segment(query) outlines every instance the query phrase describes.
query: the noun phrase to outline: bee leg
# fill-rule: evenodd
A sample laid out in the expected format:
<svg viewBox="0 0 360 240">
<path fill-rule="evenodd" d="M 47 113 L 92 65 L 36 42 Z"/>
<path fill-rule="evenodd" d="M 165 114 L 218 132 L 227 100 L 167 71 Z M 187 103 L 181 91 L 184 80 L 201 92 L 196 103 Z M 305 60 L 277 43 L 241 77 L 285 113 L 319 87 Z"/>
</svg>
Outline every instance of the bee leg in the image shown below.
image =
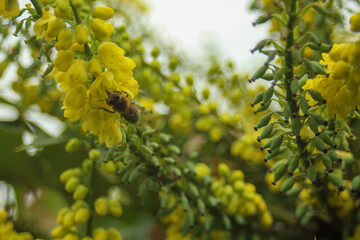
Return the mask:
<svg viewBox="0 0 360 240">
<path fill-rule="evenodd" d="M 126 97 L 129 97 L 129 94 L 127 92 L 123 91 L 120 92 L 127 94 L 126 95 Z"/>
<path fill-rule="evenodd" d="M 111 111 L 105 108 L 99 108 L 102 109 L 110 113 L 116 113 L 113 111 Z"/>
</svg>

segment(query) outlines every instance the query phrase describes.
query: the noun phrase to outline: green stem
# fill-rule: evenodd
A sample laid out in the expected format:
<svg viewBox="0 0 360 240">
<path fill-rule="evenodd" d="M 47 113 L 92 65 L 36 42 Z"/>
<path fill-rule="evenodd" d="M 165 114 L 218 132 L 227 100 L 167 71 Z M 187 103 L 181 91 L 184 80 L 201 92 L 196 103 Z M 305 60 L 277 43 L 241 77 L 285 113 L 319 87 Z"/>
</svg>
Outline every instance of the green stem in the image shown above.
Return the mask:
<svg viewBox="0 0 360 240">
<path fill-rule="evenodd" d="M 93 191 L 94 179 L 93 174 L 94 176 L 94 162 L 92 162 L 92 165 L 89 178 L 90 179 L 89 184 L 89 188 L 90 190 L 87 197 L 87 202 L 89 207 L 90 207 L 91 209 L 94 204 L 94 195 Z M 93 231 L 93 225 L 94 213 L 93 211 L 90 215 L 90 217 L 87 223 L 86 232 L 86 236 L 91 236 Z"/>
<path fill-rule="evenodd" d="M 291 119 L 299 117 L 299 109 L 297 105 L 297 102 L 293 96 L 290 88 L 292 81 L 297 81 L 294 79 L 293 64 L 293 57 L 291 51 L 292 46 L 293 48 L 294 42 L 294 30 L 296 19 L 296 6 L 297 0 L 292 0 L 291 3 L 289 13 L 289 19 L 287 25 L 288 34 L 287 35 L 285 50 L 285 65 L 286 69 L 285 76 L 286 101 L 288 102 L 291 109 L 292 115 Z M 304 151 L 305 145 L 304 141 L 297 137 L 297 143 L 300 150 L 300 158 L 306 159 L 307 155 Z"/>
<path fill-rule="evenodd" d="M 77 24 L 78 25 L 82 24 L 82 22 L 79 14 L 76 8 L 72 5 L 71 1 L 70 0 L 70 5 L 74 14 L 75 20 Z M 84 47 L 86 55 L 90 58 L 92 57 L 92 54 L 88 44 L 86 43 L 85 42 Z"/>
<path fill-rule="evenodd" d="M 41 15 L 42 15 L 42 7 L 41 3 L 37 0 L 30 0 L 38 14 Z"/>
</svg>

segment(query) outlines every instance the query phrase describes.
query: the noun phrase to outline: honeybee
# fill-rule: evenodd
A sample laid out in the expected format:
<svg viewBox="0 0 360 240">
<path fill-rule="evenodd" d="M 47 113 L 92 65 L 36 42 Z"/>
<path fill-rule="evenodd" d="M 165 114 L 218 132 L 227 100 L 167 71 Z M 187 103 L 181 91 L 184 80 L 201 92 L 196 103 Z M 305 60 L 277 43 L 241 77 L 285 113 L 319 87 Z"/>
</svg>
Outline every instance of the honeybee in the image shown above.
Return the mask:
<svg viewBox="0 0 360 240">
<path fill-rule="evenodd" d="M 134 103 L 128 99 L 128 93 L 127 93 L 123 91 L 114 91 L 112 92 L 106 91 L 108 96 L 107 100 L 106 98 L 106 103 L 110 106 L 111 106 L 114 112 L 112 112 L 104 108 L 103 109 L 109 112 L 113 113 L 117 112 L 121 114 L 127 122 L 134 124 L 138 122 L 140 114 Z M 122 95 L 123 92 L 126 96 Z"/>
</svg>

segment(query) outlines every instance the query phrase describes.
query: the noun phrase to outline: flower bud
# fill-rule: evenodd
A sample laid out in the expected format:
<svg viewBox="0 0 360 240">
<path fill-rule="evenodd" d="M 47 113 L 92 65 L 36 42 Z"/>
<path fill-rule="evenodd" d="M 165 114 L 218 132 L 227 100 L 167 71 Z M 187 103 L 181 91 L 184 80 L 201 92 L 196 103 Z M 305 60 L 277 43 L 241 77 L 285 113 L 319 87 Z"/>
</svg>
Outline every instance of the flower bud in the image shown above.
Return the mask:
<svg viewBox="0 0 360 240">
<path fill-rule="evenodd" d="M 107 20 L 113 17 L 114 13 L 114 10 L 112 8 L 104 6 L 97 6 L 99 7 L 95 7 L 92 14 L 94 18 L 99 18 L 103 20 Z"/>
<path fill-rule="evenodd" d="M 273 181 L 272 184 L 275 185 L 275 184 L 279 179 L 283 177 L 286 172 L 287 168 L 288 167 L 284 164 L 282 165 L 277 168 L 276 169 L 274 175 Z"/>
<path fill-rule="evenodd" d="M 115 174 L 116 170 L 116 167 L 113 161 L 107 161 L 109 162 L 104 163 L 106 162 L 102 162 L 101 166 L 103 171 L 107 173 L 112 175 Z"/>
<path fill-rule="evenodd" d="M 85 185 L 81 184 L 77 186 L 73 194 L 74 201 L 75 200 L 81 200 L 85 199 L 88 193 L 89 189 Z"/>
<path fill-rule="evenodd" d="M 60 238 L 64 236 L 68 231 L 66 228 L 60 225 L 60 226 L 55 227 L 51 232 L 51 236 L 54 238 Z"/>
<path fill-rule="evenodd" d="M 108 38 L 112 35 L 114 28 L 112 24 L 108 22 L 104 22 L 104 21 L 98 18 L 95 18 L 94 20 L 90 22 L 90 27 L 94 33 L 96 38 L 101 41 L 102 41 Z"/>
<path fill-rule="evenodd" d="M 64 183 L 68 181 L 73 175 L 74 177 L 74 173 L 73 169 L 69 169 L 65 170 L 65 171 L 61 173 L 60 177 L 60 181 Z"/>
<path fill-rule="evenodd" d="M 219 173 L 222 177 L 226 177 L 230 176 L 230 169 L 226 164 L 222 163 L 221 162 L 218 166 Z"/>
<path fill-rule="evenodd" d="M 97 77 L 101 74 L 102 70 L 100 61 L 98 59 L 94 58 L 90 60 L 89 65 L 89 72 L 93 77 Z"/>
<path fill-rule="evenodd" d="M 123 213 L 123 211 L 121 205 L 119 201 L 114 199 L 110 199 L 112 200 L 109 200 L 109 208 L 110 212 L 113 216 L 118 217 L 122 215 Z"/>
<path fill-rule="evenodd" d="M 328 178 L 329 182 L 330 182 L 336 186 L 340 188 L 341 186 L 342 188 L 342 180 L 341 176 L 337 175 L 339 174 L 334 173 L 330 173 L 328 176 Z"/>
<path fill-rule="evenodd" d="M 63 220 L 63 224 L 62 224 L 65 228 L 69 228 L 68 229 L 74 225 L 75 225 L 75 213 L 71 211 L 70 211 L 66 213 Z"/>
<path fill-rule="evenodd" d="M 59 9 L 60 10 L 64 12 L 66 12 L 70 7 L 70 0 L 56 0 L 56 5 Z"/>
<path fill-rule="evenodd" d="M 48 27 L 45 34 L 45 40 L 47 41 L 51 41 L 55 39 L 59 34 L 61 30 L 63 30 L 66 26 L 64 22 L 61 19 L 57 18 L 49 22 Z"/>
<path fill-rule="evenodd" d="M 68 29 L 62 29 L 58 36 L 57 43 L 56 42 L 55 47 L 58 51 L 62 50 L 66 50 L 69 49 L 72 45 L 73 38 L 72 37 L 72 31 Z"/>
<path fill-rule="evenodd" d="M 316 177 L 317 173 L 315 167 L 312 165 L 308 167 L 307 172 L 307 176 L 311 182 L 315 182 L 316 181 Z"/>
<path fill-rule="evenodd" d="M 360 32 L 360 12 L 355 14 L 350 17 L 350 27 L 351 31 L 356 32 Z"/>
<path fill-rule="evenodd" d="M 81 24 L 77 26 L 76 25 L 75 32 L 75 40 L 76 40 L 78 44 L 84 44 L 88 42 L 88 38 L 89 32 L 88 28 L 85 24 Z"/>
<path fill-rule="evenodd" d="M 83 143 L 79 140 L 81 139 L 76 138 L 72 138 L 66 143 L 65 150 L 68 153 L 74 153 L 79 150 L 79 149 L 82 144 Z"/>
<path fill-rule="evenodd" d="M 66 182 L 65 186 L 65 190 L 68 192 L 73 192 L 80 183 L 80 182 L 79 178 L 78 178 L 74 176 L 72 177 Z"/>
<path fill-rule="evenodd" d="M 54 60 L 54 66 L 58 69 L 63 72 L 66 72 L 72 64 L 73 60 L 74 60 L 75 56 L 74 52 L 71 50 L 60 50 Z"/>
<path fill-rule="evenodd" d="M 100 159 L 101 158 L 101 154 L 99 150 L 97 149 L 91 149 L 88 154 L 89 158 L 94 161 L 96 161 Z"/>
<path fill-rule="evenodd" d="M 202 91 L 202 97 L 205 101 L 206 100 L 209 98 L 210 94 L 210 90 L 208 88 L 204 88 Z"/>
<path fill-rule="evenodd" d="M 90 213 L 89 209 L 82 207 L 78 209 L 77 209 L 75 213 L 75 221 L 77 224 L 81 224 L 86 222 L 88 221 L 90 217 Z"/>
<path fill-rule="evenodd" d="M 105 216 L 107 214 L 108 210 L 108 199 L 105 197 L 101 197 L 97 199 L 96 200 L 94 204 L 95 206 L 95 210 L 97 214 L 101 216 Z"/>
<path fill-rule="evenodd" d="M 257 131 L 257 129 L 261 128 L 265 126 L 270 122 L 271 118 L 271 114 L 267 114 L 260 118 L 257 124 L 254 129 Z"/>
<path fill-rule="evenodd" d="M 93 230 L 93 239 L 96 240 L 105 240 L 109 239 L 107 237 L 107 233 L 105 229 L 103 228 L 97 228 Z"/>
<path fill-rule="evenodd" d="M 108 238 L 106 239 L 117 240 L 121 240 L 123 239 L 120 233 L 114 228 L 110 228 L 109 230 L 108 228 L 107 235 Z"/>
<path fill-rule="evenodd" d="M 71 0 L 71 4 L 76 8 L 82 7 L 84 4 L 84 0 Z"/>
</svg>

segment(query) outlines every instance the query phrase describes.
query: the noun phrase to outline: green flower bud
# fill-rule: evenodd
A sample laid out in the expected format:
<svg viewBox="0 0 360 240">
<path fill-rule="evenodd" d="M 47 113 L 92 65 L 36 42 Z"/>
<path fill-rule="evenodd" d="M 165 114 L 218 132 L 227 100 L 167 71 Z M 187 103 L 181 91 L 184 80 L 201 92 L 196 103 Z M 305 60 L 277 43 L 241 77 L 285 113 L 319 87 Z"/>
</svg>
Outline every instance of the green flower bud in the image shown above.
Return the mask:
<svg viewBox="0 0 360 240">
<path fill-rule="evenodd" d="M 198 198 L 200 196 L 199 193 L 198 189 L 197 188 L 194 184 L 190 183 L 188 185 L 190 193 L 195 197 Z"/>
<path fill-rule="evenodd" d="M 285 71 L 285 69 L 281 68 L 280 69 L 276 69 L 276 70 L 274 74 L 274 81 L 276 81 L 281 80 Z"/>
<path fill-rule="evenodd" d="M 187 75 L 189 76 L 186 76 L 185 80 L 188 85 L 191 86 L 193 85 L 194 81 L 194 79 L 192 75 Z"/>
<path fill-rule="evenodd" d="M 327 150 L 325 144 L 319 137 L 315 137 L 314 140 L 315 146 L 318 150 L 323 152 L 326 153 L 327 153 Z"/>
<path fill-rule="evenodd" d="M 318 125 L 317 121 L 316 121 L 312 118 L 311 117 L 308 121 L 308 123 L 307 123 L 309 127 L 315 134 L 318 133 Z"/>
<path fill-rule="evenodd" d="M 332 171 L 332 160 L 326 155 L 322 154 L 321 158 L 322 160 L 323 165 L 327 168 L 328 171 Z"/>
<path fill-rule="evenodd" d="M 72 177 L 66 182 L 65 186 L 65 190 L 68 192 L 73 192 L 80 183 L 80 182 L 79 178 L 72 176 L 74 177 Z"/>
<path fill-rule="evenodd" d="M 175 70 L 178 64 L 178 59 L 176 58 L 174 58 L 170 60 L 169 65 L 169 69 L 173 71 Z"/>
<path fill-rule="evenodd" d="M 265 126 L 270 122 L 271 118 L 271 114 L 267 114 L 260 118 L 257 124 L 254 129 L 257 131 L 257 129 L 261 128 Z"/>
<path fill-rule="evenodd" d="M 322 132 L 319 136 L 319 138 L 323 140 L 326 144 L 332 147 L 334 147 L 334 143 L 330 136 L 326 133 L 324 132 Z"/>
<path fill-rule="evenodd" d="M 299 88 L 298 81 L 299 80 L 293 79 L 290 85 L 290 90 L 292 94 L 296 94 Z"/>
<path fill-rule="evenodd" d="M 260 41 L 259 41 L 251 51 L 252 53 L 258 50 L 260 50 L 265 47 L 269 40 L 270 39 L 264 39 Z"/>
<path fill-rule="evenodd" d="M 274 91 L 274 87 L 271 87 L 269 88 L 265 91 L 262 99 L 262 103 L 265 104 L 270 100 L 273 95 Z"/>
<path fill-rule="evenodd" d="M 85 185 L 81 184 L 77 186 L 73 194 L 74 201 L 75 200 L 81 200 L 85 199 L 88 193 L 89 189 Z"/>
<path fill-rule="evenodd" d="M 315 167 L 312 165 L 308 167 L 307 172 L 307 176 L 311 182 L 315 182 L 316 181 L 316 177 L 317 173 Z"/>
<path fill-rule="evenodd" d="M 88 154 L 89 158 L 94 161 L 96 161 L 100 159 L 101 158 L 101 154 L 99 150 L 97 149 L 91 149 Z"/>
<path fill-rule="evenodd" d="M 298 82 L 298 84 L 299 88 L 303 87 L 306 83 L 308 79 L 308 74 L 304 74 L 300 79 Z"/>
<path fill-rule="evenodd" d="M 74 176 L 74 170 L 72 169 L 69 169 L 65 170 L 65 171 L 61 173 L 60 177 L 60 181 L 64 183 L 68 181 L 70 178 Z"/>
<path fill-rule="evenodd" d="M 284 147 L 279 147 L 281 148 L 277 148 L 272 151 L 267 153 L 264 160 L 265 162 L 270 159 L 281 154 L 282 153 L 288 148 Z"/>
<path fill-rule="evenodd" d="M 158 57 L 158 56 L 160 53 L 160 49 L 158 47 L 154 47 L 151 52 L 152 57 L 154 57 L 154 58 Z"/>
<path fill-rule="evenodd" d="M 288 167 L 284 164 L 285 165 L 282 165 L 277 168 L 276 169 L 274 175 L 273 181 L 272 184 L 275 185 L 277 181 L 283 177 L 286 172 L 287 168 Z"/>
<path fill-rule="evenodd" d="M 336 186 L 340 188 L 342 187 L 342 180 L 341 176 L 335 173 L 329 173 L 328 178 L 329 182 L 330 182 Z"/>
<path fill-rule="evenodd" d="M 303 217 L 307 210 L 307 205 L 305 204 L 300 204 L 302 205 L 298 205 L 296 208 L 295 212 L 295 216 L 300 219 L 301 218 Z"/>
<path fill-rule="evenodd" d="M 301 192 L 302 188 L 303 187 L 296 187 L 294 188 L 293 188 L 287 191 L 286 194 L 287 197 L 296 196 Z"/>
<path fill-rule="evenodd" d="M 225 215 L 223 215 L 223 218 L 222 218 L 225 229 L 229 231 L 230 229 L 231 231 L 231 221 L 229 217 Z"/>
<path fill-rule="evenodd" d="M 331 160 L 333 161 L 337 161 L 341 160 L 334 150 L 331 150 L 327 152 L 327 156 L 330 157 Z"/>
<path fill-rule="evenodd" d="M 273 126 L 274 125 L 270 124 L 266 126 L 263 130 L 259 137 L 260 141 L 262 139 L 268 138 L 271 134 L 273 130 Z"/>
<path fill-rule="evenodd" d="M 292 173 L 298 168 L 299 164 L 299 159 L 298 157 L 294 157 L 290 160 L 289 165 L 289 172 Z"/>
<path fill-rule="evenodd" d="M 272 18 L 271 14 L 265 14 L 260 16 L 253 22 L 253 24 L 254 26 L 258 24 L 262 24 L 266 22 Z"/>
<path fill-rule="evenodd" d="M 360 189 L 360 175 L 358 175 L 354 177 L 352 181 L 352 190 L 357 191 L 359 191 Z"/>
<path fill-rule="evenodd" d="M 260 92 L 262 93 L 258 93 L 254 98 L 253 102 L 251 104 L 252 107 L 261 102 L 263 98 L 264 92 Z"/>
<path fill-rule="evenodd" d="M 66 143 L 65 150 L 68 153 L 73 153 L 77 152 L 80 148 L 82 144 L 81 140 L 77 138 L 72 138 Z"/>
<path fill-rule="evenodd" d="M 305 99 L 306 98 L 302 96 L 299 103 L 300 108 L 304 114 L 307 114 L 309 109 L 308 101 Z"/>
<path fill-rule="evenodd" d="M 205 209 L 206 211 L 205 206 L 204 202 L 200 199 L 198 199 L 197 202 L 197 207 L 199 211 L 202 216 L 205 214 Z"/>
<path fill-rule="evenodd" d="M 323 99 L 320 93 L 317 91 L 313 89 L 309 89 L 309 91 L 308 91 L 312 98 L 315 100 L 319 102 L 323 102 Z"/>
<path fill-rule="evenodd" d="M 299 136 L 300 134 L 301 124 L 299 119 L 297 118 L 292 118 L 291 121 L 291 128 L 293 132 L 296 136 Z"/>
<path fill-rule="evenodd" d="M 283 137 L 284 136 L 280 135 L 276 137 L 275 137 L 270 146 L 270 150 L 272 151 L 278 148 L 279 148 L 282 143 L 283 139 Z"/>
<path fill-rule="evenodd" d="M 286 103 L 284 106 L 283 113 L 285 121 L 288 121 L 291 116 L 291 109 L 290 105 Z"/>
<path fill-rule="evenodd" d="M 281 187 L 280 192 L 286 192 L 292 188 L 294 184 L 294 179 L 292 178 L 287 178 L 283 183 Z"/>
<path fill-rule="evenodd" d="M 317 113 L 311 113 L 310 115 L 312 119 L 313 119 L 319 124 L 324 124 L 325 122 L 324 118 L 319 114 Z"/>
<path fill-rule="evenodd" d="M 269 108 L 271 101 L 268 101 L 268 102 L 259 106 L 254 112 L 255 114 L 266 110 Z"/>
<path fill-rule="evenodd" d="M 260 78 L 264 75 L 267 70 L 269 65 L 267 64 L 265 64 L 259 68 L 250 79 L 251 81 L 255 81 L 255 80 Z"/>
<path fill-rule="evenodd" d="M 182 192 L 181 195 L 181 204 L 183 208 L 183 211 L 186 212 L 189 208 L 189 203 L 187 198 L 185 194 Z"/>
</svg>

